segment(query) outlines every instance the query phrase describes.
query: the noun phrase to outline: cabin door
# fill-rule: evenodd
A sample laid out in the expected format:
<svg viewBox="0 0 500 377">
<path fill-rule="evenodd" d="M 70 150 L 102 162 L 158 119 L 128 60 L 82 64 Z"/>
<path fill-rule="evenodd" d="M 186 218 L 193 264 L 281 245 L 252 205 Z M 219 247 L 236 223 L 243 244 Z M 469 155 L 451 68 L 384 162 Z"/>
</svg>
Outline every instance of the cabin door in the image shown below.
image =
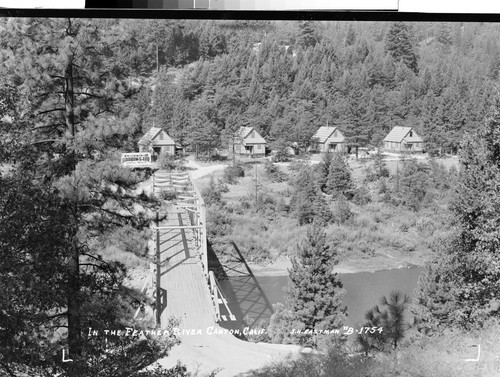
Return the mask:
<svg viewBox="0 0 500 377">
<path fill-rule="evenodd" d="M 161 153 L 161 147 L 153 147 L 153 160 L 155 161 L 157 160 Z"/>
</svg>

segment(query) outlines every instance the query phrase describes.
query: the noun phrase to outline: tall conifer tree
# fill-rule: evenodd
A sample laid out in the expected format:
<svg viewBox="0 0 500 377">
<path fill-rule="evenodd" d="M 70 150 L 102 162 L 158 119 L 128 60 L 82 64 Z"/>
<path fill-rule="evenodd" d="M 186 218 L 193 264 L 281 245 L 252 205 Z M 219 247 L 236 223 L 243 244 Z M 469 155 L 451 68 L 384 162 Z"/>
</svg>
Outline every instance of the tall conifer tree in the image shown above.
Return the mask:
<svg viewBox="0 0 500 377">
<path fill-rule="evenodd" d="M 67 345 L 74 362 L 61 365 L 73 376 L 105 374 L 109 376 L 124 368 L 132 372 L 152 362 L 160 349 L 148 341 L 108 341 L 108 354 L 101 343 L 85 339 L 82 328 L 90 326 L 116 327 L 131 323 L 131 302 L 143 302 L 122 286 L 126 271 L 120 262 L 102 260 L 100 238 L 127 223 L 140 230 L 149 224 L 148 208 L 150 200 L 145 194 L 137 195 L 134 189 L 148 176 L 120 168 L 117 156 L 122 145 L 138 132 L 137 114 L 133 110 L 130 100 L 142 87 L 140 72 L 133 55 L 135 39 L 130 37 L 117 20 L 53 19 L 10 19 L 1 31 L 2 59 L 2 75 L 17 85 L 19 96 L 15 110 L 23 120 L 12 124 L 22 141 L 15 154 L 17 173 L 28 177 L 47 191 L 46 196 L 58 195 L 59 216 L 64 215 L 64 227 L 66 242 L 62 259 L 66 267 L 53 277 L 64 283 L 59 298 L 65 297 L 65 306 L 47 299 L 46 304 L 34 309 L 63 318 L 63 322 L 49 323 L 53 328 L 67 327 Z M 19 356 L 18 363 L 30 364 L 32 359 L 28 350 Z M 29 254 L 33 252 L 33 244 L 22 244 L 15 247 Z M 46 354 L 47 365 L 55 357 Z M 25 217 L 27 227 L 32 219 Z M 122 352 L 114 352 L 117 345 Z M 134 349 L 144 351 L 133 354 Z M 58 338 L 58 345 L 65 339 Z"/>
<path fill-rule="evenodd" d="M 287 292 L 287 299 L 297 320 L 304 324 L 306 329 L 312 330 L 317 329 L 330 329 L 339 327 L 345 318 L 346 310 L 342 305 L 344 294 L 341 283 L 337 275 L 333 270 L 334 266 L 339 262 L 337 252 L 328 245 L 326 239 L 326 234 L 322 228 L 314 225 L 309 228 L 306 236 L 302 243 L 298 246 L 297 257 L 292 258 L 292 267 L 289 271 L 291 283 Z"/>
<path fill-rule="evenodd" d="M 328 193 L 336 197 L 336 196 L 343 195 L 347 198 L 352 198 L 355 186 L 351 176 L 350 168 L 346 159 L 342 154 L 338 153 L 334 153 L 331 160 L 329 170 L 328 178 L 327 183 L 327 187 Z"/>
<path fill-rule="evenodd" d="M 411 28 L 407 23 L 401 22 L 397 22 L 391 26 L 386 37 L 386 49 L 396 62 L 402 60 L 407 67 L 416 73 L 418 72 L 418 59 L 412 43 L 412 35 Z"/>
<path fill-rule="evenodd" d="M 500 236 L 498 230 L 500 226 L 500 192 L 498 184 L 500 180 L 500 102 L 497 98 L 495 106 L 481 127 L 475 132 L 464 136 L 459 154 L 461 165 L 455 197 L 451 205 L 451 209 L 457 222 L 458 230 L 443 248 L 440 258 L 443 262 L 435 264 L 427 273 L 428 277 L 420 282 L 418 300 L 414 309 L 424 320 L 422 327 L 433 329 L 438 324 L 453 324 L 468 328 L 479 326 L 489 317 L 500 317 L 500 254 Z M 436 307 L 436 303 L 444 296 L 447 300 L 446 312 Z M 432 299 L 421 299 L 427 296 Z"/>
</svg>

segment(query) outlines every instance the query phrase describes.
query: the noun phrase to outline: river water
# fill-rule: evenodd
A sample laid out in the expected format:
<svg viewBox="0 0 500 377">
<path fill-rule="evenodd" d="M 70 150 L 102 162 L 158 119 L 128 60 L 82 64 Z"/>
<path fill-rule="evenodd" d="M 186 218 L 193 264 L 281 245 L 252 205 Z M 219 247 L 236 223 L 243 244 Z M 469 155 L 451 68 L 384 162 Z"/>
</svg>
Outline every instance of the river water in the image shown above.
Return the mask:
<svg viewBox="0 0 500 377">
<path fill-rule="evenodd" d="M 227 280 L 220 281 L 221 288 L 228 302 L 228 306 L 235 317 L 236 321 L 220 322 L 223 327 L 231 329 L 241 328 L 244 318 L 249 328 L 258 328 L 261 320 L 268 320 L 273 312 L 272 305 L 284 301 L 284 289 L 289 283 L 289 276 L 248 276 L 244 277 L 234 277 Z M 414 268 L 407 268 L 377 271 L 373 273 L 367 272 L 344 274 L 338 274 L 343 284 L 346 294 L 343 301 L 343 305 L 347 306 L 348 315 L 345 325 L 352 326 L 361 325 L 365 322 L 364 318 L 366 311 L 378 304 L 382 296 L 388 296 L 391 291 L 398 290 L 412 297 L 423 268 L 418 267 Z M 221 314 L 225 314 L 223 309 Z"/>
</svg>

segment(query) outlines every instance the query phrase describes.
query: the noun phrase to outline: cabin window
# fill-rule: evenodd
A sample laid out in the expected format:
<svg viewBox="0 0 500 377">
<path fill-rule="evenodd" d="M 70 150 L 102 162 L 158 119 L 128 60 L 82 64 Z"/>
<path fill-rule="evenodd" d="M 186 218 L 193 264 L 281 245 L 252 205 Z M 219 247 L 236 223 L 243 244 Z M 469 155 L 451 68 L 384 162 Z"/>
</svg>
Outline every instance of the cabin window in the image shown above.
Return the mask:
<svg viewBox="0 0 500 377">
<path fill-rule="evenodd" d="M 334 131 L 333 136 L 333 137 L 337 137 L 338 136 L 337 131 Z"/>
<path fill-rule="evenodd" d="M 255 132 L 253 129 L 250 135 L 251 138 L 255 138 Z"/>
<path fill-rule="evenodd" d="M 261 145 L 259 144 L 257 144 L 256 147 L 257 150 L 261 150 Z"/>
<path fill-rule="evenodd" d="M 413 137 L 413 131 L 410 130 L 409 135 L 409 137 Z"/>
<path fill-rule="evenodd" d="M 162 131 L 159 136 L 159 140 L 164 140 L 164 135 Z"/>
</svg>

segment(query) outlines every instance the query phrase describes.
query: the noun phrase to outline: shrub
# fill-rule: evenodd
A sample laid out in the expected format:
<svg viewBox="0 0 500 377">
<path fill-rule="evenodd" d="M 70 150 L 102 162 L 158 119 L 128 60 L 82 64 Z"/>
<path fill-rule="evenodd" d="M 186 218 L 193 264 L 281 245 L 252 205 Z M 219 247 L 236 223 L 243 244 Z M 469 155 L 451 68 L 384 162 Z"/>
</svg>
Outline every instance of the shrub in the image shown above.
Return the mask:
<svg viewBox="0 0 500 377">
<path fill-rule="evenodd" d="M 257 326 L 249 326 L 249 320 L 246 316 L 243 321 L 243 327 L 248 327 L 250 331 L 246 336 L 247 340 L 254 343 L 263 342 L 269 343 L 271 340 L 267 331 L 270 321 L 268 320 L 261 320 Z"/>
<path fill-rule="evenodd" d="M 270 256 L 269 250 L 264 248 L 259 244 L 256 242 L 251 242 L 250 246 L 249 247 L 248 245 L 246 258 L 250 261 L 256 263 L 258 263 L 263 262 L 269 260 Z"/>
<path fill-rule="evenodd" d="M 354 193 L 353 202 L 358 205 L 364 205 L 370 202 L 371 202 L 371 197 L 369 191 L 365 186 L 360 186 L 362 187 L 357 188 Z"/>
<path fill-rule="evenodd" d="M 275 216 L 275 215 L 278 210 L 278 204 L 275 198 L 270 195 L 265 193 L 262 193 L 259 197 L 256 210 L 257 210 L 257 212 L 263 213 L 265 217 L 270 218 L 271 221 Z"/>
<path fill-rule="evenodd" d="M 229 234 L 231 230 L 232 221 L 231 214 L 223 207 L 219 204 L 215 204 L 207 207 L 207 229 L 208 237 L 212 239 L 216 239 L 225 236 Z"/>
<path fill-rule="evenodd" d="M 224 171 L 224 181 L 228 184 L 235 184 L 238 182 L 238 178 L 244 177 L 245 176 L 245 172 L 243 167 L 242 164 L 236 164 L 233 166 L 228 166 Z"/>
<path fill-rule="evenodd" d="M 285 344 L 295 344 L 299 343 L 299 336 L 295 334 L 292 334 L 292 330 L 301 330 L 305 329 L 304 324 L 296 320 L 294 314 L 291 309 L 285 307 L 285 305 L 279 303 L 274 305 L 273 306 L 274 312 L 270 319 L 270 323 L 268 327 L 268 334 L 272 343 Z"/>
<path fill-rule="evenodd" d="M 272 156 L 272 161 L 275 162 L 288 162 L 290 158 L 288 143 L 285 142 L 280 140 L 281 141 L 276 141 L 273 146 L 273 148 L 275 151 L 273 158 Z"/>
<path fill-rule="evenodd" d="M 289 168 L 292 171 L 297 172 L 301 170 L 307 166 L 310 166 L 303 160 L 295 160 L 290 163 Z"/>
<path fill-rule="evenodd" d="M 359 249 L 366 257 L 373 256 L 375 253 L 375 249 L 365 242 L 361 242 L 359 245 Z"/>
<path fill-rule="evenodd" d="M 409 242 L 407 242 L 403 244 L 403 251 L 408 253 L 411 252 L 415 251 L 416 247 L 413 243 Z"/>
<path fill-rule="evenodd" d="M 290 209 L 290 206 L 288 205 L 283 197 L 280 197 L 279 201 L 277 202 L 276 209 L 277 212 L 281 212 L 288 213 Z"/>
<path fill-rule="evenodd" d="M 217 188 L 221 193 L 225 193 L 229 192 L 229 188 L 227 184 L 223 178 L 218 178 L 217 183 Z"/>
<path fill-rule="evenodd" d="M 182 169 L 184 168 L 182 160 L 177 159 L 173 156 L 162 153 L 158 159 L 157 161 L 157 165 L 160 170 L 166 170 L 168 171 Z"/>
<path fill-rule="evenodd" d="M 208 186 L 202 190 L 201 194 L 206 204 L 209 205 L 219 204 L 222 203 L 222 195 L 220 185 L 216 183 L 214 178 L 212 174 Z"/>
<path fill-rule="evenodd" d="M 264 168 L 265 166 L 265 171 L 270 180 L 274 182 L 285 182 L 288 178 L 286 173 L 285 173 L 276 165 L 270 161 L 269 160 L 265 162 Z"/>
<path fill-rule="evenodd" d="M 339 196 L 335 202 L 334 206 L 333 217 L 334 221 L 339 225 L 343 224 L 350 220 L 353 216 L 353 214 L 350 208 L 350 206 L 345 197 L 341 195 L 342 196 Z"/>
<path fill-rule="evenodd" d="M 399 231 L 403 233 L 408 233 L 409 231 L 410 226 L 408 224 L 404 223 L 399 226 Z"/>
<path fill-rule="evenodd" d="M 188 372 L 186 366 L 179 361 L 178 361 L 175 367 L 168 369 L 160 365 L 158 365 L 153 369 L 144 370 L 133 374 L 133 377 L 190 377 L 193 375 Z"/>
</svg>

